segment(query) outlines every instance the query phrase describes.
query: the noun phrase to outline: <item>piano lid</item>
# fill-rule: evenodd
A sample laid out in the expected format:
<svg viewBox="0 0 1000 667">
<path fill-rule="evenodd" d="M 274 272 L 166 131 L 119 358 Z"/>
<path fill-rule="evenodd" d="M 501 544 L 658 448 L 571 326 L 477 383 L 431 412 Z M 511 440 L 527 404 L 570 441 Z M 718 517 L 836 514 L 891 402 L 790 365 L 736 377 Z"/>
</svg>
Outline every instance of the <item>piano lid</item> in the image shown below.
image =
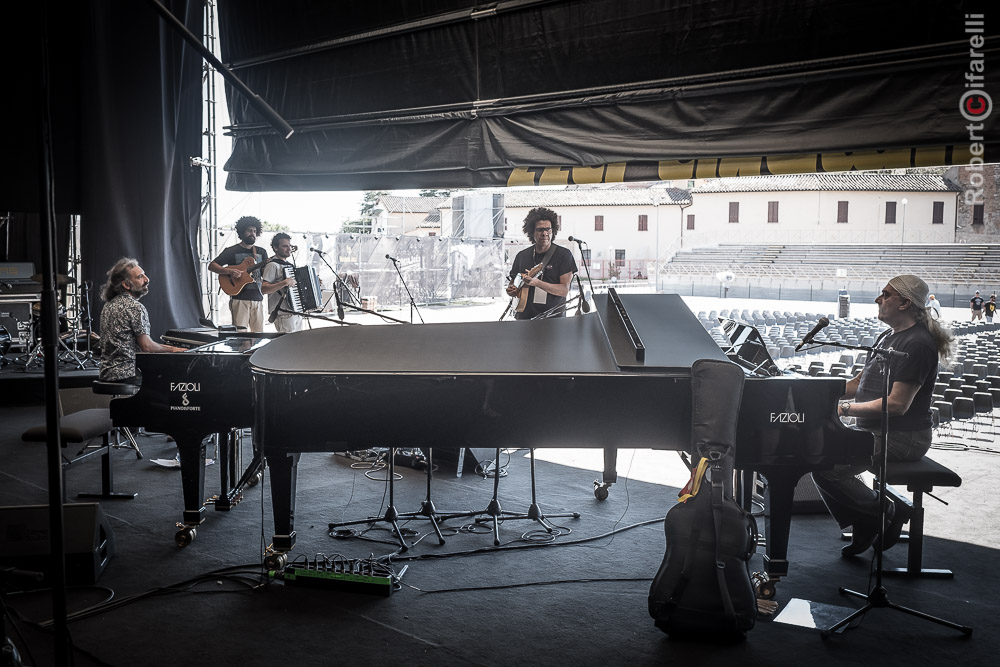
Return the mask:
<svg viewBox="0 0 1000 667">
<path fill-rule="evenodd" d="M 688 373 L 692 362 L 700 358 L 726 359 L 719 347 L 676 295 L 623 295 L 628 308 L 637 310 L 632 318 L 648 346 L 645 363 L 639 364 L 618 348 L 621 336 L 612 325 L 610 333 L 605 331 L 607 303 L 605 294 L 596 296 L 600 314 L 532 321 L 483 322 L 410 325 L 383 325 L 312 329 L 285 335 L 253 353 L 249 363 L 261 373 L 324 374 L 513 375 L 554 375 L 613 374 L 622 369 Z"/>
</svg>

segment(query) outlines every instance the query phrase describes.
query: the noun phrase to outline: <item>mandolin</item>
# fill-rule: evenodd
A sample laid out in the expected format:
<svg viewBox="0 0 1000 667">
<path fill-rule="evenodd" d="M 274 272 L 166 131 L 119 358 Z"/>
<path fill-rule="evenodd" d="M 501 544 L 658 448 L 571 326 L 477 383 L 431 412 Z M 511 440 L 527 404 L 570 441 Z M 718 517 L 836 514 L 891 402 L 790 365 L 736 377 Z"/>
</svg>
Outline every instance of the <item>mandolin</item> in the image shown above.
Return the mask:
<svg viewBox="0 0 1000 667">
<path fill-rule="evenodd" d="M 220 287 L 225 293 L 231 297 L 238 295 L 243 289 L 247 285 L 254 281 L 253 272 L 259 271 L 269 260 L 265 260 L 255 264 L 255 256 L 248 256 L 238 265 L 233 265 L 226 268 L 236 268 L 243 272 L 239 278 L 234 278 L 226 274 L 219 274 Z"/>
</svg>

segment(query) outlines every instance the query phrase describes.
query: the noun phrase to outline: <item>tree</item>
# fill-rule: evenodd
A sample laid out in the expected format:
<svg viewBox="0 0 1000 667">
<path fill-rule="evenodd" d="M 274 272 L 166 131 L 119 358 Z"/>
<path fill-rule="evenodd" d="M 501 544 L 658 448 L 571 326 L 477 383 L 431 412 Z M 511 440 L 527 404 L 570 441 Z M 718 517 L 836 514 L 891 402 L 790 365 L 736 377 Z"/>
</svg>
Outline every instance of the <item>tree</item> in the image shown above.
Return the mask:
<svg viewBox="0 0 1000 667">
<path fill-rule="evenodd" d="M 442 198 L 451 197 L 451 190 L 435 189 L 424 189 L 419 192 L 419 197 Z"/>
<path fill-rule="evenodd" d="M 363 201 L 360 213 L 362 219 L 371 219 L 377 217 L 381 210 L 376 208 L 380 198 L 389 194 L 387 191 L 366 191 L 364 195 Z"/>
<path fill-rule="evenodd" d="M 371 232 L 371 219 L 366 220 L 359 219 L 355 220 L 343 221 L 341 228 L 341 233 L 367 234 Z"/>
</svg>

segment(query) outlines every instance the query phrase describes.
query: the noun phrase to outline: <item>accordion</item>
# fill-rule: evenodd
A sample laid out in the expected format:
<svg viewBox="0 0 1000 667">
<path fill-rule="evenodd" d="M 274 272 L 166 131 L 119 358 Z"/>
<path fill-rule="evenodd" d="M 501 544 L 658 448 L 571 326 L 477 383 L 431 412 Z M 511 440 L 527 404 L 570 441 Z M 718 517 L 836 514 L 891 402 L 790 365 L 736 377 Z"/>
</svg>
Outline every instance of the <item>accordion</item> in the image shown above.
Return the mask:
<svg viewBox="0 0 1000 667">
<path fill-rule="evenodd" d="M 310 266 L 297 267 L 285 266 L 283 270 L 286 278 L 295 277 L 296 283 L 288 288 L 288 298 L 292 304 L 290 309 L 299 312 L 308 312 L 320 310 L 323 306 L 322 299 L 322 294 L 316 272 L 314 267 Z"/>
</svg>

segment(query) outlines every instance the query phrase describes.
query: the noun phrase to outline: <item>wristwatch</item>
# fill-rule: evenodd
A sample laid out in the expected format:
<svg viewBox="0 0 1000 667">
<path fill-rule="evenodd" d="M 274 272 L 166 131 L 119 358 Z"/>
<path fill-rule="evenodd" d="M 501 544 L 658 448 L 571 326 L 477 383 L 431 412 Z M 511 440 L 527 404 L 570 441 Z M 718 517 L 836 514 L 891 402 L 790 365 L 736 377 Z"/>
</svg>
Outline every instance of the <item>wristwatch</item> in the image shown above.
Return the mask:
<svg viewBox="0 0 1000 667">
<path fill-rule="evenodd" d="M 840 403 L 840 409 L 843 415 L 846 416 L 848 415 L 851 404 L 850 402 L 845 401 Z"/>
</svg>

